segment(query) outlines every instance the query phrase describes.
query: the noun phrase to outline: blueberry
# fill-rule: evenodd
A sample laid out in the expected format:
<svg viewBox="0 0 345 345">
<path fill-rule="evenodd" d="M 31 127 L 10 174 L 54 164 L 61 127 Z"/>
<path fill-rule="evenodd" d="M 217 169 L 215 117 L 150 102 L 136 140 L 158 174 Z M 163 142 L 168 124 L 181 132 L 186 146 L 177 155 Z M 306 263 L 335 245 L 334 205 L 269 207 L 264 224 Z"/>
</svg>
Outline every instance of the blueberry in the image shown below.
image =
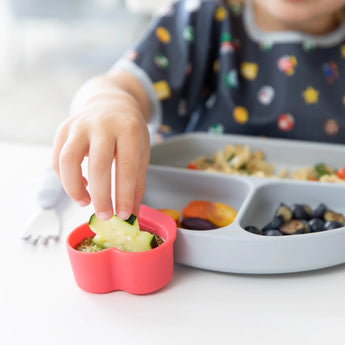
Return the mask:
<svg viewBox="0 0 345 345">
<path fill-rule="evenodd" d="M 257 227 L 255 226 L 246 226 L 244 229 L 249 232 L 252 233 L 260 235 L 263 235 L 263 231 Z"/>
<path fill-rule="evenodd" d="M 264 231 L 267 230 L 276 229 L 278 230 L 281 225 L 284 224 L 284 219 L 282 215 L 278 215 L 273 218 L 271 222 L 264 226 L 262 230 Z"/>
<path fill-rule="evenodd" d="M 325 230 L 325 222 L 322 220 L 318 218 L 313 218 L 308 222 L 309 226 L 311 232 L 317 232 Z"/>
<path fill-rule="evenodd" d="M 303 220 L 304 225 L 304 229 L 303 233 L 308 233 L 312 232 L 311 228 L 310 227 L 309 222 L 305 220 Z"/>
<path fill-rule="evenodd" d="M 265 231 L 264 230 L 264 235 L 269 236 L 282 236 L 283 234 L 282 232 L 276 229 L 269 229 Z"/>
<path fill-rule="evenodd" d="M 331 221 L 327 221 L 325 224 L 325 230 L 329 230 L 343 227 L 344 226 L 343 224 L 333 220 Z"/>
<path fill-rule="evenodd" d="M 320 203 L 318 207 L 313 211 L 312 216 L 314 218 L 324 219 L 324 215 L 327 210 L 327 206 L 325 204 L 321 203 Z"/>
<path fill-rule="evenodd" d="M 296 219 L 301 219 L 308 220 L 311 218 L 312 212 L 311 208 L 307 205 L 301 204 L 293 204 L 291 207 L 291 208 L 293 214 L 293 218 Z"/>
</svg>

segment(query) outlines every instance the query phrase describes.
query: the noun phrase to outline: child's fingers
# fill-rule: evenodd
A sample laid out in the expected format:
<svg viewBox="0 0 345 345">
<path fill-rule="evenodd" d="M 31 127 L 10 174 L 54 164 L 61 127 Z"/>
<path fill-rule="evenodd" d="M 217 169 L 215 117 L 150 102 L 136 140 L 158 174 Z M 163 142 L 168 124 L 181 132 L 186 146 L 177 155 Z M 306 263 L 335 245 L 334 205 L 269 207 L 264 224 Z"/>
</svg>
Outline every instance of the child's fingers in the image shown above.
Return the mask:
<svg viewBox="0 0 345 345">
<path fill-rule="evenodd" d="M 146 171 L 148 169 L 146 169 L 142 166 L 140 166 L 138 173 L 137 183 L 136 185 L 134 197 L 133 208 L 133 212 L 135 215 L 139 215 L 140 208 L 141 202 L 145 192 Z"/>
<path fill-rule="evenodd" d="M 61 150 L 65 143 L 68 137 L 68 130 L 67 123 L 65 122 L 61 124 L 57 130 L 54 141 L 53 145 L 52 156 L 52 164 L 55 172 L 60 179 L 60 169 L 59 165 L 60 155 Z"/>
<path fill-rule="evenodd" d="M 141 202 L 145 192 L 146 180 L 146 175 L 149 163 L 150 154 L 150 150 L 148 145 L 148 149 L 143 152 L 142 154 L 138 172 L 134 198 L 133 211 L 134 215 L 139 215 L 139 213 Z"/>
<path fill-rule="evenodd" d="M 86 178 L 83 176 L 82 175 L 83 184 L 85 188 L 88 186 L 88 182 Z"/>
<path fill-rule="evenodd" d="M 111 169 L 114 158 L 115 144 L 114 140 L 110 139 L 106 140 L 101 137 L 96 138 L 91 140 L 89 152 L 88 167 L 89 185 L 91 197 L 97 216 L 101 219 L 105 220 L 110 218 L 114 215 L 111 196 Z"/>
<path fill-rule="evenodd" d="M 82 174 L 81 164 L 87 152 L 88 148 L 88 144 L 87 140 L 77 137 L 73 137 L 68 139 L 63 146 L 60 153 L 59 163 L 59 167 L 60 177 L 65 189 L 66 193 L 74 200 L 79 204 L 83 206 L 88 205 L 90 201 L 90 197 L 85 187 L 85 179 Z"/>
<path fill-rule="evenodd" d="M 137 180 L 140 158 L 140 156 L 142 149 L 138 140 L 128 140 L 128 136 L 122 136 L 117 140 L 116 155 L 116 167 L 115 172 L 116 176 L 115 180 L 116 212 L 119 217 L 123 219 L 127 219 L 133 211 L 133 207 L 135 191 Z"/>
</svg>

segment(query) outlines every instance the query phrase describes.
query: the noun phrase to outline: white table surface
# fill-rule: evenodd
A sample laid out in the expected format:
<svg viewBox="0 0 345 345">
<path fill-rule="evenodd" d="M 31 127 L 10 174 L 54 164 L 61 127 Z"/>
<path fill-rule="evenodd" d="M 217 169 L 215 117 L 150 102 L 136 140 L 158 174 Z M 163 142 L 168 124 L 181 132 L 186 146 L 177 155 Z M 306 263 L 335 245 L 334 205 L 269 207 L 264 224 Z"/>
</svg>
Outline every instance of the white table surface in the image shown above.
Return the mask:
<svg viewBox="0 0 345 345">
<path fill-rule="evenodd" d="M 119 291 L 100 295 L 87 293 L 78 288 L 74 281 L 65 246 L 66 237 L 74 227 L 87 221 L 92 211 L 91 207 L 80 208 L 65 197 L 59 206 L 63 227 L 61 241 L 44 246 L 33 246 L 24 242 L 21 238 L 23 227 L 36 208 L 34 192 L 39 175 L 50 160 L 51 148 L 47 147 L 0 142 L 0 192 L 1 234 L 4 245 L 0 251 L 0 344 L 136 344 L 140 345 L 153 344 L 292 344 L 344 344 L 345 300 L 345 265 L 306 273 L 268 276 L 257 276 L 220 273 L 196 269 L 176 264 L 173 280 L 164 288 L 153 294 L 138 296 Z"/>
</svg>

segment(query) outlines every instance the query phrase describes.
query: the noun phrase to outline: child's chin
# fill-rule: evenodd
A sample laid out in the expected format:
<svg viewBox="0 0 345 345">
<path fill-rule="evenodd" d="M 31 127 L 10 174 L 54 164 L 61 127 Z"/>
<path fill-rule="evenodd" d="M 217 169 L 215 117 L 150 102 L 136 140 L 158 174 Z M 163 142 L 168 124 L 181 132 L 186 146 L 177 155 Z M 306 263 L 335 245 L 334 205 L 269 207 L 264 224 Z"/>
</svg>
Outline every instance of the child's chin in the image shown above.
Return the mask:
<svg viewBox="0 0 345 345">
<path fill-rule="evenodd" d="M 263 7 L 271 17 L 271 22 L 265 24 L 272 27 L 272 31 L 302 31 L 313 33 L 315 29 L 323 31 L 321 27 L 317 27 L 312 23 L 317 23 L 324 14 L 324 10 L 320 14 L 315 8 L 315 4 L 313 7 L 313 2 L 309 0 L 274 0 L 265 4 L 262 0 L 259 0 Z M 274 28 L 276 22 L 276 30 Z"/>
</svg>

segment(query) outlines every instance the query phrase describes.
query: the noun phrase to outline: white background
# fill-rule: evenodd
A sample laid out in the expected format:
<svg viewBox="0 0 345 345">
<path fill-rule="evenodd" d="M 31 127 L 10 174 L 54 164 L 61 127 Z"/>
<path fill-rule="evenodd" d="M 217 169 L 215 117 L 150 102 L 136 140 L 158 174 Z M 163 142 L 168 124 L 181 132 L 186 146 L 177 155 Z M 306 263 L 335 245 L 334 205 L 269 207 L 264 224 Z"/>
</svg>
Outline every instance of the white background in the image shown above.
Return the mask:
<svg viewBox="0 0 345 345">
<path fill-rule="evenodd" d="M 0 0 L 0 140 L 6 140 L 37 143 L 51 144 L 57 127 L 69 114 L 69 105 L 72 97 L 83 82 L 96 75 L 106 72 L 119 57 L 135 42 L 146 27 L 150 19 L 147 13 L 136 13 L 128 11 L 123 0 Z"/>
</svg>

